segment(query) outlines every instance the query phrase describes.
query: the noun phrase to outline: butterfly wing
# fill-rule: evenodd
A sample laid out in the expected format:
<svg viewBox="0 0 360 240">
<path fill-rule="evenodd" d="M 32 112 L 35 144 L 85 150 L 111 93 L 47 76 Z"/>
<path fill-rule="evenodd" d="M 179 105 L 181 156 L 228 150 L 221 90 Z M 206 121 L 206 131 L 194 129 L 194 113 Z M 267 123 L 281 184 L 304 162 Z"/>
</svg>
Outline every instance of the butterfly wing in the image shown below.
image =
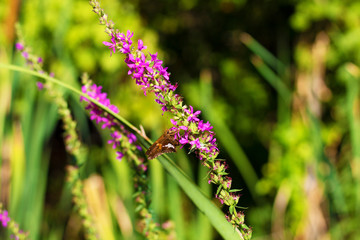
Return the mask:
<svg viewBox="0 0 360 240">
<path fill-rule="evenodd" d="M 152 144 L 146 152 L 146 156 L 147 155 L 149 160 L 153 159 L 162 154 L 176 152 L 176 148 L 179 144 L 178 140 L 175 139 L 175 136 L 176 132 L 173 132 L 169 130 L 167 130 L 159 139 L 155 141 L 153 145 Z"/>
</svg>

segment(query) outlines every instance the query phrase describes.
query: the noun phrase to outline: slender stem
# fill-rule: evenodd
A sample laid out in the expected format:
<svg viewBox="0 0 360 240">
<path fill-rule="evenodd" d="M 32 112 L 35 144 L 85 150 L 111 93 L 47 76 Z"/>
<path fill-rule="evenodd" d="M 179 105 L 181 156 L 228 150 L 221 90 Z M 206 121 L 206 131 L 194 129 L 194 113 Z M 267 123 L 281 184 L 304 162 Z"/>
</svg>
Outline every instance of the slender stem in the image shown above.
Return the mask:
<svg viewBox="0 0 360 240">
<path fill-rule="evenodd" d="M 149 138 L 142 134 L 140 134 L 141 131 L 121 116 L 113 112 L 107 107 L 96 100 L 91 98 L 86 94 L 66 83 L 57 79 L 36 71 L 17 66 L 8 64 L 0 63 L 0 68 L 4 68 L 9 69 L 15 71 L 26 73 L 43 79 L 49 82 L 51 82 L 71 91 L 77 94 L 86 98 L 104 110 L 109 114 L 122 123 L 141 135 L 147 142 L 147 143 L 152 144 L 151 140 Z"/>
</svg>

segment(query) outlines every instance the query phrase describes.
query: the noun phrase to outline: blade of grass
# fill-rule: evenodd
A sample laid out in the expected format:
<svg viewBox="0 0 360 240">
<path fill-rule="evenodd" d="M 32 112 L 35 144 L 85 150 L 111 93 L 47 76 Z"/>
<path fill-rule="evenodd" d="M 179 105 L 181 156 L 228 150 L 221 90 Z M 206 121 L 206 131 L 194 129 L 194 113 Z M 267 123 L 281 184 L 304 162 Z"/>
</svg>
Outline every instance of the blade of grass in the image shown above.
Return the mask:
<svg viewBox="0 0 360 240">
<path fill-rule="evenodd" d="M 240 35 L 240 39 L 256 56 L 252 58 L 252 62 L 255 67 L 258 71 L 273 88 L 277 91 L 279 95 L 278 100 L 278 111 L 277 113 L 279 122 L 289 124 L 291 116 L 291 103 L 292 93 L 288 88 L 286 84 L 290 82 L 286 69 L 286 65 L 272 54 L 259 43 L 248 34 L 244 33 Z M 274 68 L 275 72 L 272 70 Z M 280 49 L 283 50 L 284 48 Z"/>
<path fill-rule="evenodd" d="M 324 152 L 324 146 L 323 142 L 321 138 L 321 129 L 319 121 L 308 109 L 307 113 L 309 117 L 313 147 L 316 158 L 318 160 L 317 165 L 326 164 L 329 170 L 326 175 L 320 171 L 319 165 L 317 168 L 317 173 L 325 184 L 327 188 L 326 192 L 332 199 L 337 213 L 348 213 L 349 208 L 348 207 L 345 200 L 343 191 L 340 183 L 338 179 L 335 167 L 333 165 L 325 155 Z"/>
<path fill-rule="evenodd" d="M 39 106 L 36 107 L 33 124 L 28 126 L 33 130 L 31 131 L 26 131 L 30 136 L 25 136 L 25 146 L 29 146 L 29 149 L 26 154 L 26 173 L 24 185 L 24 189 L 22 197 L 22 207 L 26 209 L 32 209 L 32 211 L 25 211 L 25 216 L 24 223 L 28 228 L 33 239 L 39 239 L 40 234 L 43 210 L 45 209 L 44 204 L 45 192 L 46 188 L 49 158 L 49 153 L 43 151 L 46 142 L 49 138 L 55 127 L 57 120 L 57 113 L 56 108 L 44 102 L 40 102 Z M 24 118 L 25 121 L 29 119 Z"/>
<path fill-rule="evenodd" d="M 167 201 L 166 197 L 167 197 L 165 190 L 166 175 L 163 168 L 159 162 L 157 161 L 150 161 L 150 165 L 149 168 L 151 169 L 150 173 L 150 177 L 152 189 L 151 188 L 152 194 L 152 205 L 155 211 L 161 215 L 165 215 L 165 212 L 168 210 L 163 207 L 165 206 Z"/>
<path fill-rule="evenodd" d="M 251 61 L 257 70 L 278 93 L 286 103 L 291 101 L 292 93 L 282 81 L 280 77 L 276 74 L 258 57 L 253 57 Z"/>
<path fill-rule="evenodd" d="M 209 219 L 204 216 L 199 210 L 197 213 L 197 221 L 194 225 L 195 229 L 194 230 L 195 232 L 193 240 L 198 240 L 196 239 L 208 240 L 213 239 L 213 233 Z M 208 170 L 207 169 L 203 167 L 201 163 L 199 163 L 198 178 L 198 182 L 201 189 L 205 194 L 207 196 L 211 196 L 212 192 L 212 188 L 210 184 L 209 185 L 206 179 L 207 179 Z"/>
<path fill-rule="evenodd" d="M 10 207 L 18 219 L 23 228 L 30 232 L 30 237 L 33 239 L 38 239 L 40 235 L 41 225 L 44 206 L 45 191 L 46 187 L 48 170 L 49 154 L 44 150 L 44 146 L 51 133 L 54 128 L 57 121 L 56 109 L 52 108 L 52 110 L 48 103 L 40 102 L 34 113 L 30 116 L 26 114 L 21 117 L 22 122 L 28 121 L 33 124 L 22 124 L 23 128 L 28 127 L 33 130 L 23 129 L 24 137 L 24 145 L 26 149 L 25 154 L 26 164 L 25 162 L 26 169 L 24 179 L 21 186 L 20 196 L 17 197 L 19 200 L 16 205 Z M 12 190 L 19 193 L 17 189 Z M 17 168 L 19 166 L 13 166 Z"/>
<path fill-rule="evenodd" d="M 216 136 L 220 141 L 223 145 L 225 150 L 230 156 L 244 180 L 248 188 L 254 199 L 259 199 L 255 190 L 255 185 L 258 180 L 256 173 L 250 162 L 236 138 L 224 121 L 215 114 L 211 107 L 212 104 L 213 92 L 210 76 L 206 77 L 208 75 L 203 75 L 200 80 L 201 87 L 200 91 L 202 100 L 202 104 L 201 108 L 205 110 L 203 113 L 208 120 L 212 123 L 215 129 L 218 134 Z"/>
<path fill-rule="evenodd" d="M 184 240 L 189 239 L 187 226 L 186 223 L 186 217 L 187 217 L 183 210 L 183 202 L 182 195 L 180 189 L 178 185 L 173 178 L 168 175 L 167 176 L 166 175 L 168 183 L 167 185 L 168 191 L 168 201 L 169 209 L 168 209 L 171 219 L 175 222 L 176 230 L 175 228 L 176 234 L 176 239 L 179 240 Z"/>
<path fill-rule="evenodd" d="M 359 103 L 360 79 L 359 81 L 360 73 L 360 69 L 356 66 L 352 64 L 347 64 L 342 71 L 342 76 L 345 81 L 346 85 L 346 105 L 347 117 L 349 125 L 352 155 L 353 155 L 353 162 L 352 166 L 356 169 L 353 170 L 354 173 L 360 173 L 360 124 Z M 356 212 L 360 213 L 360 191 L 356 191 L 357 195 L 356 202 Z M 355 184 L 356 184 L 355 189 L 360 189 L 360 177 L 358 174 L 354 174 Z"/>
<path fill-rule="evenodd" d="M 18 74 L 14 74 L 11 79 L 12 83 L 12 89 L 13 97 L 18 92 L 23 92 L 23 101 L 14 101 L 11 111 L 11 115 L 19 116 L 20 121 L 22 138 L 23 146 L 25 150 L 23 156 L 15 156 L 13 160 L 17 162 L 11 162 L 13 175 L 17 184 L 11 185 L 11 196 L 14 197 L 14 201 L 11 201 L 9 208 L 12 216 L 18 221 L 22 228 L 29 232 L 32 239 L 38 239 L 40 234 L 43 211 L 44 198 L 47 179 L 48 159 L 48 154 L 44 149 L 45 142 L 51 134 L 57 120 L 56 108 L 44 101 L 35 101 L 36 97 L 36 86 L 30 87 L 23 84 Z M 23 173 L 23 176 L 19 176 L 18 173 Z M 17 107 L 22 106 L 20 111 Z M 20 165 L 15 164 L 20 162 Z"/>
<path fill-rule="evenodd" d="M 240 36 L 240 40 L 256 55 L 260 57 L 265 63 L 274 69 L 277 70 L 278 73 L 283 74 L 286 70 L 286 68 L 284 64 L 280 61 L 272 54 L 258 42 L 248 34 L 243 32 Z"/>
<path fill-rule="evenodd" d="M 158 158 L 161 163 L 164 167 L 174 178 L 186 194 L 193 202 L 202 213 L 206 215 L 213 226 L 224 239 L 234 240 L 237 239 L 242 239 L 232 226 L 230 223 L 228 223 L 224 216 L 224 213 L 219 209 L 205 196 L 191 180 L 184 174 L 167 155 L 163 155 Z"/>
</svg>

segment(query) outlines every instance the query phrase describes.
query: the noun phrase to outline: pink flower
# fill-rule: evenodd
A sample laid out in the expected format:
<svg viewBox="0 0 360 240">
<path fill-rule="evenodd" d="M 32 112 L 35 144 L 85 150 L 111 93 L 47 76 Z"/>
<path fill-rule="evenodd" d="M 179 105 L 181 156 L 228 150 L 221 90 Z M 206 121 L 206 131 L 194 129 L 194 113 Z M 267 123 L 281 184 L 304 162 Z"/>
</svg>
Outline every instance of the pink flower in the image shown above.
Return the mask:
<svg viewBox="0 0 360 240">
<path fill-rule="evenodd" d="M 193 107 L 191 106 L 190 105 L 190 110 L 186 109 L 183 110 L 190 115 L 189 116 L 187 119 L 190 123 L 191 121 L 194 122 L 198 122 L 199 120 L 200 119 L 196 117 L 202 112 L 200 111 L 199 110 L 194 113 L 193 111 Z"/>
<path fill-rule="evenodd" d="M 112 35 L 111 42 L 108 42 L 104 41 L 103 43 L 104 45 L 109 47 L 109 49 L 112 49 L 111 56 L 113 51 L 114 54 L 116 50 L 116 43 L 114 35 L 113 37 Z"/>
<path fill-rule="evenodd" d="M 8 216 L 8 211 L 4 210 L 6 211 L 4 211 L 1 213 L 0 214 L 0 222 L 2 222 L 2 225 L 5 227 L 7 227 L 7 225 L 10 220 L 10 218 Z"/>
</svg>

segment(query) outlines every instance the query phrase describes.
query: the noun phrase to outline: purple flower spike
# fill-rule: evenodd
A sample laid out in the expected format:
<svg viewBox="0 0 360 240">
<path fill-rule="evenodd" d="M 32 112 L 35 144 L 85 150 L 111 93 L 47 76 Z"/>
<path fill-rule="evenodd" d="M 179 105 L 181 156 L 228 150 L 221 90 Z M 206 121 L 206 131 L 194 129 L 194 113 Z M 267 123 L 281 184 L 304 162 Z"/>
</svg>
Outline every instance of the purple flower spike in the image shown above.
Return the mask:
<svg viewBox="0 0 360 240">
<path fill-rule="evenodd" d="M 239 229 L 243 236 L 251 236 L 251 229 L 244 224 L 243 215 L 238 213 L 234 210 L 239 199 L 239 195 L 230 193 L 232 179 L 227 176 L 226 169 L 228 168 L 226 164 L 216 160 L 219 153 L 213 128 L 210 123 L 199 119 L 201 112 L 194 110 L 192 106 L 185 106 L 181 96 L 175 93 L 177 85 L 170 82 L 170 74 L 163 65 L 163 61 L 158 59 L 158 54 L 145 53 L 141 52 L 147 48 L 140 38 L 137 42 L 137 47 L 132 46 L 132 38 L 134 34 L 129 30 L 125 33 L 120 33 L 108 19 L 103 10 L 99 6 L 98 0 L 91 0 L 90 2 L 95 13 L 99 15 L 101 24 L 106 25 L 106 32 L 111 38 L 111 43 L 103 43 L 115 52 L 115 48 L 125 55 L 125 62 L 129 68 L 128 74 L 135 82 L 144 92 L 144 96 L 148 93 L 153 93 L 156 97 L 155 101 L 159 104 L 164 112 L 167 111 L 174 116 L 170 121 L 177 132 L 175 136 L 181 145 L 180 148 L 187 144 L 191 145 L 191 151 L 195 152 L 203 165 L 210 169 L 209 178 L 209 182 L 219 185 L 219 190 L 216 196 L 222 204 L 228 205 L 231 213 L 227 218 L 233 225 Z M 125 133 L 131 143 L 135 141 L 130 134 Z M 123 158 L 123 153 L 118 152 L 117 160 Z M 112 141 L 108 143 L 114 144 Z"/>
</svg>

